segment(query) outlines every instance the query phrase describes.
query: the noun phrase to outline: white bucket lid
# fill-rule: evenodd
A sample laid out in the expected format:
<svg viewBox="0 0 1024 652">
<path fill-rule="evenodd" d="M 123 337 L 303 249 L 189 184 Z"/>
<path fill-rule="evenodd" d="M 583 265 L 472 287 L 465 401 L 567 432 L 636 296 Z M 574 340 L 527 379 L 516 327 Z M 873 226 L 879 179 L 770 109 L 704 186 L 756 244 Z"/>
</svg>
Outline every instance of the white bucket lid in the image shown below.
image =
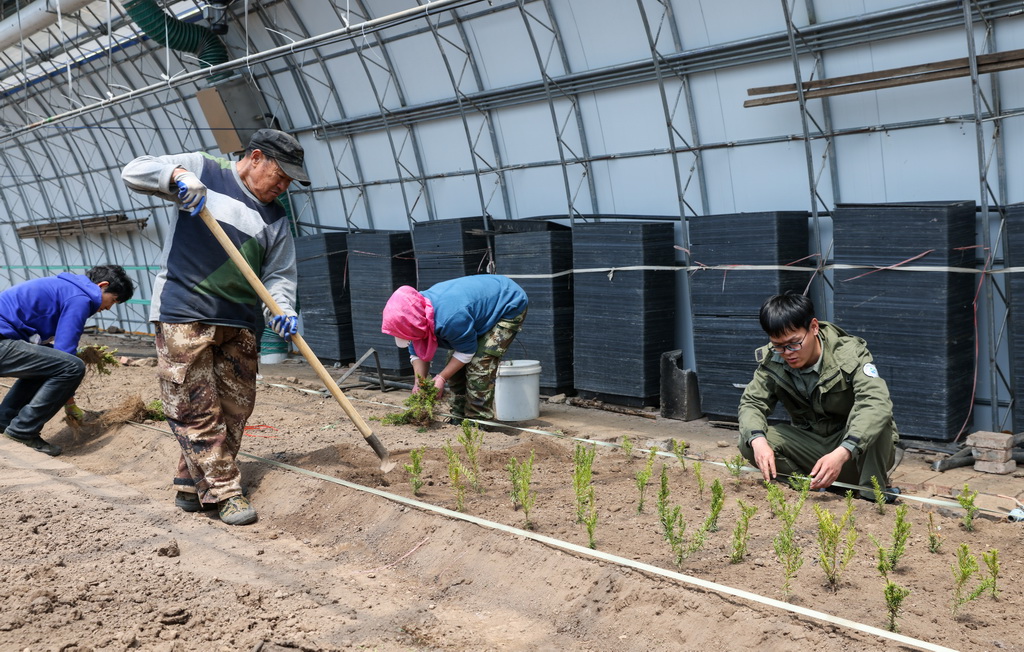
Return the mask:
<svg viewBox="0 0 1024 652">
<path fill-rule="evenodd" d="M 504 360 L 500 362 L 498 369 L 498 376 L 519 376 L 539 374 L 541 371 L 541 365 L 539 361 L 535 360 Z"/>
</svg>

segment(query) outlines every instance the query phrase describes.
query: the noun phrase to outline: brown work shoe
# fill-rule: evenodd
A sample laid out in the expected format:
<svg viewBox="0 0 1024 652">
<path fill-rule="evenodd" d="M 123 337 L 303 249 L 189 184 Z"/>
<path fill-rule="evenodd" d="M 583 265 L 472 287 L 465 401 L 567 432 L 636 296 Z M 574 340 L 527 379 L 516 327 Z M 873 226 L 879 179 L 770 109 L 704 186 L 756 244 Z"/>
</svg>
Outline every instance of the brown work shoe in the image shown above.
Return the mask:
<svg viewBox="0 0 1024 652">
<path fill-rule="evenodd" d="M 229 525 L 245 525 L 253 523 L 257 520 L 257 512 L 246 497 L 240 495 L 228 498 L 218 503 L 220 520 Z"/>
</svg>

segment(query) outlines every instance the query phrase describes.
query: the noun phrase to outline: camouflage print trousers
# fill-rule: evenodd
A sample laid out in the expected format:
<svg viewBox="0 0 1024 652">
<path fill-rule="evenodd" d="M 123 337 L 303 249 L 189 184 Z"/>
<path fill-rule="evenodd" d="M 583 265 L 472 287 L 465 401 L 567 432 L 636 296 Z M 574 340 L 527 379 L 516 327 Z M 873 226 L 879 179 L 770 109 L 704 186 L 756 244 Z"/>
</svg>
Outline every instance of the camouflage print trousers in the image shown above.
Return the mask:
<svg viewBox="0 0 1024 652">
<path fill-rule="evenodd" d="M 197 492 L 202 503 L 215 503 L 241 494 L 240 473 L 236 462 L 246 422 L 254 409 L 258 353 L 255 335 L 247 329 L 194 323 L 156 323 L 156 343 L 159 377 L 165 414 L 182 451 L 173 483 L 177 491 Z"/>
<path fill-rule="evenodd" d="M 525 311 L 510 319 L 500 321 L 478 340 L 477 350 L 470 362 L 452 376 L 448 383 L 450 412 L 458 418 L 465 417 L 486 420 L 494 420 L 494 403 L 495 381 L 501 359 L 521 329 L 528 311 Z M 451 359 L 451 351 L 447 358 Z"/>
</svg>

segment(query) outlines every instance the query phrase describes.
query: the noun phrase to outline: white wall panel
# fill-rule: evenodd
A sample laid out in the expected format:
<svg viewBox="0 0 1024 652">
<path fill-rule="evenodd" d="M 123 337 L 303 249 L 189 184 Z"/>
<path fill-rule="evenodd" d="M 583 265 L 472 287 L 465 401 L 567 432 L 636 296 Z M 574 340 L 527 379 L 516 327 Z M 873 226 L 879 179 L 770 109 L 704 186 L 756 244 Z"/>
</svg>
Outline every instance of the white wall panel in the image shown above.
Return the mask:
<svg viewBox="0 0 1024 652">
<path fill-rule="evenodd" d="M 392 60 L 393 68 L 398 73 L 407 104 L 414 105 L 454 96 L 452 82 L 432 32 L 419 34 L 388 44 L 387 48 Z M 478 90 L 468 69 L 466 56 L 457 49 L 451 43 L 443 42 L 448 59 L 457 80 L 462 77 L 462 89 L 466 94 Z M 459 34 L 453 29 L 447 29 L 444 34 L 458 44 Z"/>
<path fill-rule="evenodd" d="M 558 149 L 553 130 L 549 106 L 545 103 L 533 103 L 525 105 L 506 108 L 494 113 L 494 122 L 499 143 L 506 165 L 514 165 L 542 161 L 558 161 Z"/>
<path fill-rule="evenodd" d="M 474 53 L 485 88 L 493 89 L 536 81 L 539 77 L 536 57 L 524 24 L 518 9 L 513 9 L 482 16 L 466 24 L 468 37 L 473 46 Z M 532 8 L 538 9 L 535 3 Z"/>
<path fill-rule="evenodd" d="M 755 0 L 720 0 L 693 2 L 686 0 L 675 0 L 672 5 L 684 48 L 691 49 L 746 39 L 771 33 L 786 31 L 781 6 L 778 2 Z M 790 3 L 798 13 L 793 17 L 798 24 L 806 24 L 806 19 L 800 3 Z"/>
<path fill-rule="evenodd" d="M 434 206 L 434 213 L 438 219 L 446 219 L 481 215 L 479 195 L 475 178 L 471 175 L 463 175 L 431 180 L 428 183 L 430 190 L 430 196 Z"/>
<path fill-rule="evenodd" d="M 806 161 L 803 141 L 793 141 L 784 143 L 720 150 L 712 150 L 705 152 L 703 159 L 706 170 L 710 212 L 714 214 L 779 210 L 806 210 L 809 204 Z"/>
<path fill-rule="evenodd" d="M 379 113 L 378 106 L 371 86 L 365 74 L 357 54 L 348 54 L 343 56 L 330 59 L 327 63 L 335 89 L 341 99 L 345 115 L 351 117 Z"/>
<path fill-rule="evenodd" d="M 546 215 L 568 215 L 569 211 L 561 171 L 555 165 L 542 168 L 516 169 L 506 173 L 508 192 L 514 218 L 518 219 Z"/>
<path fill-rule="evenodd" d="M 653 215 L 679 215 L 671 158 L 665 155 L 594 162 L 590 168 L 595 181 L 599 205 L 603 213 Z M 699 193 L 695 191 L 686 198 L 699 204 Z"/>
<path fill-rule="evenodd" d="M 591 156 L 620 153 L 663 149 L 669 146 L 665 115 L 658 87 L 652 83 L 613 89 L 584 96 L 579 100 Z M 689 133 L 687 117 L 684 110 L 676 115 L 677 126 L 682 125 L 684 135 Z"/>
<path fill-rule="evenodd" d="M 621 0 L 589 0 L 585 2 L 571 2 L 553 3 L 555 16 L 565 49 L 570 71 L 589 70 L 611 66 L 627 61 L 650 58 L 650 50 L 641 19 L 635 2 L 625 2 Z M 540 6 L 530 10 L 540 15 Z"/>
</svg>

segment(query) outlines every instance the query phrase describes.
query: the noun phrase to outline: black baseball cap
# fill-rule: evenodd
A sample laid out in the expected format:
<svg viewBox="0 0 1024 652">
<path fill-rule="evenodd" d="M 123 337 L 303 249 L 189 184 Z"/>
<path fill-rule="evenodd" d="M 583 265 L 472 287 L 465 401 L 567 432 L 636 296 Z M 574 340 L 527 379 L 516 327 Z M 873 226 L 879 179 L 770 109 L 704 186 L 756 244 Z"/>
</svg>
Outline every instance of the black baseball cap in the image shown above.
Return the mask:
<svg viewBox="0 0 1024 652">
<path fill-rule="evenodd" d="M 266 156 L 276 161 L 280 166 L 283 172 L 293 179 L 308 187 L 311 183 L 303 167 L 304 163 L 304 150 L 297 140 L 289 134 L 275 129 L 260 129 L 253 134 L 248 147 L 249 150 L 259 150 Z"/>
</svg>

